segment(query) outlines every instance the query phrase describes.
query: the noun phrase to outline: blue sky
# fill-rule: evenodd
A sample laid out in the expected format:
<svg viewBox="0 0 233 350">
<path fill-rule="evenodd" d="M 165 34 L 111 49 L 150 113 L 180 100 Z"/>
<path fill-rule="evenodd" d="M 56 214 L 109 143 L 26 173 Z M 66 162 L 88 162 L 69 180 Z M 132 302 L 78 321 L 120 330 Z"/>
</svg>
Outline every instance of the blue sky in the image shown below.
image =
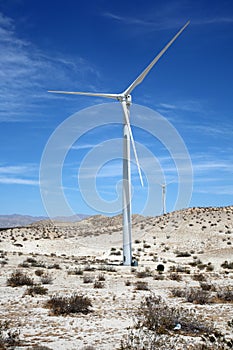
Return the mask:
<svg viewBox="0 0 233 350">
<path fill-rule="evenodd" d="M 185 23 L 190 18 L 190 25 L 169 49 L 146 78 L 133 92 L 133 102 L 159 112 L 174 128 L 183 140 L 192 161 L 193 175 L 193 186 L 192 197 L 188 206 L 217 206 L 232 205 L 233 187 L 233 154 L 232 139 L 233 121 L 232 117 L 233 105 L 232 93 L 233 89 L 233 6 L 231 1 L 122 1 L 112 2 L 103 0 L 88 2 L 69 0 L 65 2 L 52 1 L 6 0 L 0 2 L 0 121 L 1 125 L 0 192 L 1 196 L 0 214 L 14 214 L 46 215 L 40 192 L 39 173 L 42 154 L 51 135 L 68 117 L 87 108 L 95 110 L 95 105 L 111 102 L 100 99 L 81 96 L 51 95 L 46 90 L 86 91 L 118 93 L 126 88 Z M 98 214 L 98 208 L 91 207 L 82 197 L 77 177 L 82 161 L 98 144 L 121 137 L 121 111 L 119 108 L 119 122 L 90 130 L 86 133 L 69 148 L 62 169 L 62 186 L 67 201 L 75 213 Z M 173 211 L 179 189 L 179 181 L 174 161 L 166 146 L 143 130 L 133 126 L 134 139 L 149 150 L 160 167 L 160 175 L 155 180 L 155 207 L 152 203 L 147 214 L 156 215 L 161 211 L 161 187 L 158 183 L 167 181 L 167 209 Z M 111 203 L 116 197 L 116 185 L 121 179 L 121 148 L 118 156 L 100 169 L 96 177 L 97 190 L 105 201 L 109 201 L 109 213 L 112 213 Z M 133 162 L 132 166 L 133 192 L 133 212 L 140 213 L 146 199 L 147 181 L 144 189 L 140 188 L 136 168 Z M 150 162 L 150 158 L 138 160 L 145 164 Z M 92 176 L 92 169 L 88 169 L 87 176 Z M 133 124 L 134 116 L 132 112 L 131 119 Z M 142 151 L 141 158 L 146 157 Z"/>
</svg>

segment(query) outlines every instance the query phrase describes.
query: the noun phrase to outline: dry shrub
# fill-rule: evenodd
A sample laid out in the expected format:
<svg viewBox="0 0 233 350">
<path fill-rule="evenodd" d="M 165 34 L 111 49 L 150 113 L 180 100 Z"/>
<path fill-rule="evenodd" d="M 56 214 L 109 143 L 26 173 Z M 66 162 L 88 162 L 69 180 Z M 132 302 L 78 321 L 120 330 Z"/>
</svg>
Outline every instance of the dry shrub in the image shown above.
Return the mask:
<svg viewBox="0 0 233 350">
<path fill-rule="evenodd" d="M 79 276 L 83 275 L 83 270 L 80 268 L 76 268 L 68 271 L 68 275 L 81 275 Z"/>
<path fill-rule="evenodd" d="M 219 301 L 232 303 L 233 301 L 233 287 L 231 286 L 224 286 L 220 288 L 219 289 L 217 292 L 217 297 L 219 300 Z"/>
<path fill-rule="evenodd" d="M 182 282 L 182 276 L 180 274 L 176 273 L 170 273 L 169 275 L 169 279 L 180 282 L 181 280 Z"/>
<path fill-rule="evenodd" d="M 13 329 L 9 321 L 0 321 L 0 349 L 2 350 L 11 349 L 15 349 L 15 347 L 20 345 L 21 341 L 20 343 L 19 335 L 20 333 L 18 329 Z"/>
<path fill-rule="evenodd" d="M 64 315 L 76 313 L 81 313 L 86 314 L 90 312 L 92 310 L 88 309 L 92 306 L 90 299 L 87 297 L 74 293 L 73 295 L 69 296 L 61 296 L 55 295 L 50 298 L 45 304 L 45 307 L 51 309 L 53 315 Z"/>
<path fill-rule="evenodd" d="M 220 267 L 223 267 L 225 269 L 233 269 L 233 262 L 230 262 L 226 261 L 220 265 L 222 266 Z"/>
<path fill-rule="evenodd" d="M 186 266 L 177 265 L 179 266 L 172 265 L 174 266 L 172 266 L 169 268 L 170 272 L 184 273 L 189 274 L 190 274 L 190 269 Z"/>
<path fill-rule="evenodd" d="M 83 278 L 83 283 L 87 284 L 88 283 L 92 283 L 94 279 L 92 276 L 85 275 Z"/>
<path fill-rule="evenodd" d="M 154 275 L 153 279 L 156 280 L 164 280 L 165 279 L 164 275 L 160 274 L 162 273 L 157 273 L 159 274 Z"/>
<path fill-rule="evenodd" d="M 176 252 L 176 257 L 190 257 L 191 255 L 189 252 L 185 251 L 186 252 L 180 251 L 176 251 L 175 254 Z"/>
<path fill-rule="evenodd" d="M 104 283 L 100 281 L 96 280 L 95 281 L 93 287 L 97 289 L 105 288 L 104 287 Z"/>
<path fill-rule="evenodd" d="M 98 277 L 98 281 L 105 281 L 105 277 L 104 274 L 99 274 Z"/>
<path fill-rule="evenodd" d="M 208 337 L 204 338 L 205 333 L 207 335 L 216 334 L 215 329 L 209 324 L 196 314 L 195 310 L 189 310 L 179 307 L 171 307 L 166 304 L 166 302 L 159 297 L 152 295 L 144 299 L 135 314 L 135 323 L 134 327 L 129 329 L 127 334 L 121 339 L 120 350 L 153 350 L 157 349 L 162 350 L 186 349 L 193 350 L 207 350 L 224 349 L 224 347 L 219 347 L 217 336 L 210 340 L 209 341 Z M 177 332 L 174 328 L 179 323 L 181 326 L 181 330 Z M 194 337 L 190 344 L 190 336 Z"/>
<path fill-rule="evenodd" d="M 35 275 L 39 277 L 40 277 L 44 274 L 44 270 L 40 269 L 36 269 L 38 270 L 35 270 Z"/>
<path fill-rule="evenodd" d="M 145 301 L 142 302 L 138 310 L 137 315 L 137 327 L 145 327 L 149 330 L 156 332 L 158 334 L 166 334 L 171 331 L 173 331 L 177 323 L 180 323 L 182 327 L 182 332 L 190 335 L 193 334 L 202 334 L 210 329 L 204 324 L 202 324 L 201 320 L 196 318 L 195 311 L 192 312 L 180 307 L 171 307 L 167 305 L 165 301 L 160 298 L 162 297 L 151 295 L 145 298 Z"/>
<path fill-rule="evenodd" d="M 138 278 L 143 278 L 150 277 L 152 274 L 150 270 L 151 269 L 146 268 L 145 270 L 141 271 L 137 271 L 136 276 Z"/>
<path fill-rule="evenodd" d="M 202 290 L 209 291 L 216 291 L 216 286 L 209 282 L 201 282 L 200 280 L 199 284 L 200 282 L 200 286 Z"/>
<path fill-rule="evenodd" d="M 83 270 L 86 271 L 90 271 L 88 272 L 93 271 L 95 270 L 95 268 L 88 264 L 88 265 L 85 266 Z"/>
<path fill-rule="evenodd" d="M 55 264 L 48 265 L 48 269 L 55 269 L 60 270 L 61 268 L 59 264 L 57 263 L 53 263 Z"/>
<path fill-rule="evenodd" d="M 137 281 L 135 284 L 135 290 L 149 290 L 148 283 L 149 282 L 141 281 Z"/>
<path fill-rule="evenodd" d="M 27 274 L 23 273 L 20 271 L 16 270 L 16 271 L 11 274 L 11 275 L 7 280 L 7 286 L 15 287 L 27 285 L 30 286 L 32 286 L 34 282 L 33 283 L 33 279 L 28 276 Z"/>
<path fill-rule="evenodd" d="M 25 291 L 25 295 L 35 296 L 36 295 L 46 295 L 48 293 L 48 289 L 38 284 L 33 286 L 32 286 L 26 289 L 28 290 Z"/>
<path fill-rule="evenodd" d="M 198 281 L 205 281 L 206 279 L 206 278 L 203 274 L 199 273 L 196 273 L 192 276 L 193 280 Z"/>
<path fill-rule="evenodd" d="M 46 273 L 47 274 L 43 274 L 40 279 L 42 284 L 52 284 L 53 280 L 52 276 L 50 274 Z"/>
<path fill-rule="evenodd" d="M 187 302 L 204 305 L 212 302 L 211 294 L 207 290 L 203 290 L 194 288 L 191 288 L 187 289 L 185 297 Z"/>
</svg>

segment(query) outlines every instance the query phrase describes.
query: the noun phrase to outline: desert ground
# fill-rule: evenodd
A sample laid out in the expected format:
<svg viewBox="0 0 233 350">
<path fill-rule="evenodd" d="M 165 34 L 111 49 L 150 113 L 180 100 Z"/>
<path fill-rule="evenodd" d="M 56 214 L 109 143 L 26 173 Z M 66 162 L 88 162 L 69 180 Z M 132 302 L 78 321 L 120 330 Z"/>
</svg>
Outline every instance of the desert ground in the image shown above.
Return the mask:
<svg viewBox="0 0 233 350">
<path fill-rule="evenodd" d="M 0 240 L 0 332 L 0 349 L 65 349 L 70 350 L 125 349 L 233 349 L 233 206 L 219 208 L 190 208 L 155 217 L 133 216 L 132 244 L 134 257 L 138 262 L 138 266 L 122 266 L 122 227 L 121 216 L 111 217 L 95 216 L 73 223 L 42 221 L 23 227 L 2 229 Z M 65 301 L 76 295 L 87 301 L 85 310 L 77 310 L 54 308 L 55 300 Z"/>
</svg>

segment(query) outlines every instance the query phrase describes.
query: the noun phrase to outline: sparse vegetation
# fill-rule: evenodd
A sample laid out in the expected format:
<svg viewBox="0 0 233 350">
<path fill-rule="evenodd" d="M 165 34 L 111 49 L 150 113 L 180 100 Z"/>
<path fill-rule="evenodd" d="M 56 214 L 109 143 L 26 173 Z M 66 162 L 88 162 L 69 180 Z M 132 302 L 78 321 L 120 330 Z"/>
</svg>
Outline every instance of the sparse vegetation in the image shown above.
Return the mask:
<svg viewBox="0 0 233 350">
<path fill-rule="evenodd" d="M 99 274 L 98 277 L 98 281 L 105 281 L 105 277 L 104 274 Z"/>
<path fill-rule="evenodd" d="M 148 282 L 142 281 L 137 281 L 135 284 L 135 290 L 149 290 Z"/>
<path fill-rule="evenodd" d="M 34 297 L 36 295 L 46 295 L 48 293 L 48 289 L 38 284 L 27 288 L 26 292 L 25 290 L 25 295 L 29 295 Z"/>
<path fill-rule="evenodd" d="M 233 301 L 233 287 L 231 286 L 222 286 L 222 287 L 218 289 L 217 294 L 217 298 L 220 300 L 218 301 L 224 302 L 228 302 L 232 303 Z"/>
<path fill-rule="evenodd" d="M 136 273 L 136 277 L 139 278 L 144 278 L 152 276 L 152 274 L 149 268 L 144 269 L 146 270 L 138 271 Z"/>
<path fill-rule="evenodd" d="M 87 284 L 88 283 L 92 283 L 94 278 L 91 276 L 85 275 L 83 278 L 83 283 Z"/>
<path fill-rule="evenodd" d="M 91 300 L 87 297 L 74 293 L 73 295 L 69 296 L 61 296 L 55 295 L 50 298 L 45 304 L 45 307 L 51 310 L 52 314 L 57 316 L 58 315 L 66 315 L 76 313 L 81 313 L 86 314 L 90 312 L 90 308 L 92 305 Z"/>
<path fill-rule="evenodd" d="M 191 255 L 189 252 L 185 251 L 186 252 L 180 251 L 176 251 L 175 254 L 176 252 L 176 257 L 190 257 Z"/>
<path fill-rule="evenodd" d="M 14 329 L 9 321 L 2 321 L 1 319 L 0 324 L 0 349 L 3 350 L 11 349 L 15 349 L 15 347 L 20 345 L 20 341 L 19 337 L 20 333 L 18 329 Z"/>
<path fill-rule="evenodd" d="M 11 274 L 11 275 L 7 280 L 7 286 L 15 287 L 27 285 L 28 286 L 32 286 L 34 282 L 33 279 L 26 274 L 18 270 L 17 270 Z"/>
<path fill-rule="evenodd" d="M 38 270 L 35 270 L 35 275 L 39 277 L 40 277 L 44 274 L 44 270 L 40 269 L 36 269 Z"/>
<path fill-rule="evenodd" d="M 7 332 L 22 328 L 22 340 L 19 346 L 3 345 L 7 350 L 17 348 L 48 350 L 44 345 L 66 348 L 94 349 L 102 346 L 119 349 L 119 338 L 125 332 L 122 349 L 126 350 L 228 350 L 233 349 L 232 333 L 233 327 L 233 287 L 233 261 L 230 255 L 231 247 L 227 245 L 233 235 L 233 207 L 227 220 L 225 209 L 216 213 L 216 220 L 213 219 L 212 209 L 204 208 L 195 208 L 168 214 L 161 217 L 151 217 L 143 218 L 144 230 L 140 233 L 141 217 L 133 216 L 134 241 L 133 246 L 133 261 L 139 262 L 126 267 L 121 265 L 122 257 L 109 254 L 123 252 L 119 244 L 122 222 L 121 218 L 114 218 L 97 217 L 82 223 L 60 223 L 58 235 L 51 226 L 43 228 L 44 223 L 27 228 L 2 231 L 1 239 L 4 249 L 9 250 L 8 255 L 0 250 L 0 263 L 2 287 L 1 300 L 1 313 L 2 321 L 8 318 L 13 326 L 2 334 L 7 338 Z M 70 300 L 62 306 L 60 297 L 69 299 L 72 292 L 91 298 L 96 310 L 92 315 L 77 314 L 69 309 Z M 33 284 L 17 288 L 6 287 L 6 283 L 15 268 L 33 280 Z M 150 328 L 142 319 L 151 318 L 148 307 L 156 309 L 155 317 L 160 324 Z M 51 298 L 52 293 L 57 298 L 55 312 L 51 306 L 47 309 L 41 309 Z M 164 296 L 157 304 L 152 297 L 150 306 L 145 304 L 145 296 L 152 296 L 160 294 Z M 41 284 L 41 276 L 52 276 L 53 286 Z M 88 244 L 87 249 L 76 250 L 75 244 L 79 244 L 83 247 Z M 141 307 L 140 300 L 144 305 L 145 313 L 139 317 Z M 92 247 L 96 241 L 98 249 L 97 255 Z M 49 253 L 50 245 L 57 254 Z M 190 322 L 186 327 L 184 314 Z M 53 241 L 44 240 L 47 234 Z M 195 324 L 206 328 L 196 329 Z M 222 332 L 221 337 L 213 326 Z M 202 225 L 208 227 L 202 232 Z M 20 243 L 23 247 L 13 245 Z M 117 321 L 108 322 L 110 318 Z M 179 253 L 184 257 L 176 257 Z M 188 226 L 193 222 L 193 228 Z M 28 242 L 22 242 L 26 237 Z M 53 342 L 56 336 L 56 346 Z M 127 332 L 127 325 L 131 326 Z M 186 257 L 187 253 L 192 256 Z M 107 235 L 113 233 L 112 237 Z"/>
<path fill-rule="evenodd" d="M 233 262 L 230 262 L 226 261 L 220 265 L 222 266 L 220 267 L 223 267 L 225 269 L 233 269 Z"/>
<path fill-rule="evenodd" d="M 202 289 L 196 288 L 188 288 L 185 293 L 185 297 L 187 302 L 204 305 L 212 302 L 211 294 L 207 291 Z"/>
<path fill-rule="evenodd" d="M 74 268 L 76 269 L 71 269 L 68 271 L 68 275 L 83 275 L 83 270 L 80 268 Z"/>
<path fill-rule="evenodd" d="M 176 326 L 179 324 L 182 331 L 182 335 L 192 336 L 197 337 L 206 334 L 212 334 L 215 332 L 214 328 L 200 317 L 196 315 L 195 311 L 189 310 L 179 307 L 176 308 L 168 306 L 164 300 L 159 297 L 151 295 L 144 299 L 135 314 L 135 325 L 129 331 L 121 341 L 120 350 L 139 350 L 150 349 L 148 350 L 161 349 L 165 350 L 177 349 L 176 345 L 185 345 L 181 348 L 188 348 L 184 346 L 189 344 L 189 338 L 181 337 L 177 335 Z M 215 344 L 211 343 L 212 347 L 198 347 L 201 349 L 214 349 Z M 208 341 L 206 339 L 204 344 L 208 345 Z M 194 349 L 198 349 L 196 345 Z"/>
<path fill-rule="evenodd" d="M 193 280 L 198 281 L 202 281 L 202 282 L 206 280 L 206 278 L 204 274 L 198 273 L 196 273 L 192 276 Z"/>
<path fill-rule="evenodd" d="M 52 284 L 53 280 L 52 275 L 48 274 L 50 273 L 47 273 L 43 274 L 40 278 L 41 283 L 44 284 Z"/>
<path fill-rule="evenodd" d="M 103 288 L 104 288 L 104 283 L 98 280 L 95 280 L 93 287 L 96 288 L 100 289 Z"/>
<path fill-rule="evenodd" d="M 170 273 L 169 275 L 169 279 L 180 282 L 181 280 L 182 282 L 182 276 L 178 273 Z"/>
</svg>

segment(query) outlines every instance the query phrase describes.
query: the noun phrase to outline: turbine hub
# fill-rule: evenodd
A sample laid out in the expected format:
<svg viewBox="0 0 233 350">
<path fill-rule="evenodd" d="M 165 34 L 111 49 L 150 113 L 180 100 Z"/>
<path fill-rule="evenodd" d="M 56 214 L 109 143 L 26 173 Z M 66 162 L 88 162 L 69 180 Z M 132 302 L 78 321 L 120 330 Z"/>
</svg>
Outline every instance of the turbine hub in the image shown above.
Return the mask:
<svg viewBox="0 0 233 350">
<path fill-rule="evenodd" d="M 121 101 L 125 101 L 128 107 L 129 106 L 132 104 L 132 97 L 129 93 L 128 95 L 124 95 L 121 97 Z"/>
</svg>

